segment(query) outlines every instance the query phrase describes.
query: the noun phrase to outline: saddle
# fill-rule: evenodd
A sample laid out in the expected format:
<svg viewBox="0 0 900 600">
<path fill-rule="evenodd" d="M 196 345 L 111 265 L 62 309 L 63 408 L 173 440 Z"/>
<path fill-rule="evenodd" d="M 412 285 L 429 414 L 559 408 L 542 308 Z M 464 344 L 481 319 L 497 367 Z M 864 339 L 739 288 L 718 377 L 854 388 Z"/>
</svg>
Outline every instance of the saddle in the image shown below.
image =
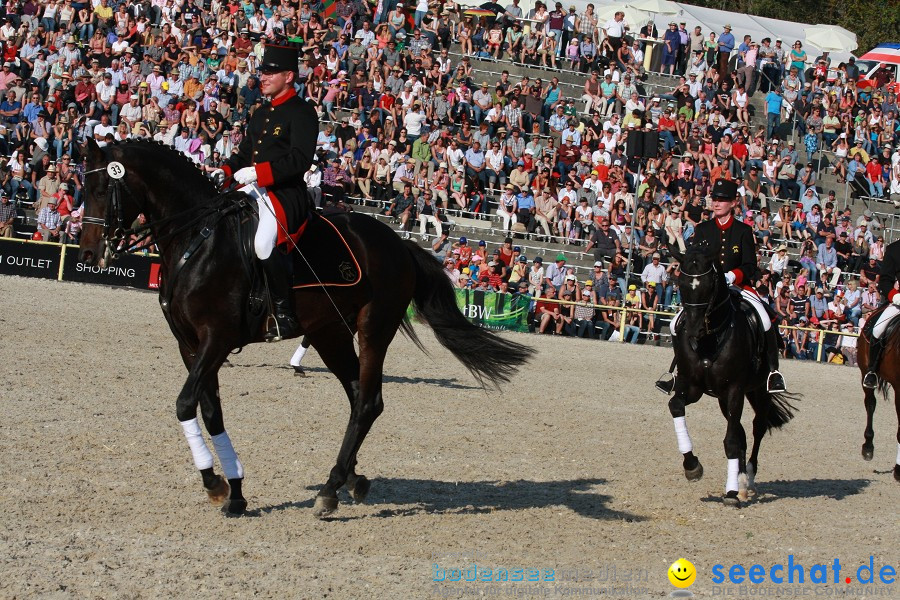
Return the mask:
<svg viewBox="0 0 900 600">
<path fill-rule="evenodd" d="M 343 218 L 341 213 L 323 216 L 316 213 L 312 213 L 303 233 L 290 253 L 293 285 L 294 289 L 322 286 L 354 286 L 361 280 L 362 272 L 358 260 L 335 222 L 339 222 Z M 254 240 L 258 225 L 258 216 L 254 210 L 248 210 L 240 221 L 240 233 L 242 257 L 254 284 L 251 296 L 251 310 L 254 305 L 255 296 L 264 298 L 261 268 L 255 256 Z"/>
</svg>

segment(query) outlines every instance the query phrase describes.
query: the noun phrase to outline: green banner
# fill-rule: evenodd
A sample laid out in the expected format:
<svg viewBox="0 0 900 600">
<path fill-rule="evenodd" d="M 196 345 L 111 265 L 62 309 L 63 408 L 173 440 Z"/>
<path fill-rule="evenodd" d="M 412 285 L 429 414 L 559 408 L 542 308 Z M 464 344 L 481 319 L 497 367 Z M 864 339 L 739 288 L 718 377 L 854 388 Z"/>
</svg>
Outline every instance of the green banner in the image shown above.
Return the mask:
<svg viewBox="0 0 900 600">
<path fill-rule="evenodd" d="M 522 332 L 528 332 L 527 316 L 531 301 L 530 296 L 525 296 L 465 289 L 456 289 L 457 304 L 464 315 L 474 324 L 493 330 L 506 330 Z"/>
<path fill-rule="evenodd" d="M 527 318 L 532 298 L 527 296 L 462 289 L 455 289 L 457 305 L 461 311 L 472 323 L 491 330 L 505 330 L 523 332 L 528 332 L 528 323 Z M 410 304 L 407 314 L 410 319 L 416 318 L 414 308 Z"/>
</svg>

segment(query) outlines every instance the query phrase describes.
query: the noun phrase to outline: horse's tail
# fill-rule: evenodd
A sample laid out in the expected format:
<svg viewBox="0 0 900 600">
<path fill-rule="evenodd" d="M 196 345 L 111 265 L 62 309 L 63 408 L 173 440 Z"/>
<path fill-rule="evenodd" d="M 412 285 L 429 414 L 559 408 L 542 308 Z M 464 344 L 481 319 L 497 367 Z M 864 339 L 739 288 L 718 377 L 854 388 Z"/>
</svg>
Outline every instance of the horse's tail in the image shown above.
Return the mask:
<svg viewBox="0 0 900 600">
<path fill-rule="evenodd" d="M 767 394 L 770 399 L 765 414 L 767 432 L 780 428 L 793 419 L 796 408 L 793 404 L 800 400 L 801 395 L 794 393 L 773 393 Z"/>
<path fill-rule="evenodd" d="M 487 387 L 486 379 L 494 383 L 509 382 L 512 375 L 531 358 L 535 351 L 530 347 L 504 339 L 469 322 L 457 306 L 454 290 L 441 264 L 430 254 L 413 242 L 406 240 L 406 244 L 415 265 L 416 281 L 413 298 L 416 313 L 432 328 L 438 341 L 446 348 L 467 368 L 483 387 Z M 402 329 L 418 346 L 422 347 L 408 323 L 404 323 Z"/>
</svg>

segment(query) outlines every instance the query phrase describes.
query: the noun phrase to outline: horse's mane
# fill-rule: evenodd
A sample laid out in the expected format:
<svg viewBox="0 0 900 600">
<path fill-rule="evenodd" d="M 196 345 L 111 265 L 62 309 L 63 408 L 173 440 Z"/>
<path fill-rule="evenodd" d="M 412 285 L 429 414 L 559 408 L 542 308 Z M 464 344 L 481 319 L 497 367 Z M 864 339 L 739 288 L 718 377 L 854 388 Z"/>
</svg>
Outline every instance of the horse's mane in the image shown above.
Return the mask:
<svg viewBox="0 0 900 600">
<path fill-rule="evenodd" d="M 109 143 L 107 147 L 127 149 L 132 148 L 157 152 L 160 160 L 168 160 L 173 165 L 181 165 L 190 173 L 197 176 L 197 184 L 203 187 L 201 191 L 215 194 L 217 189 L 214 183 L 199 169 L 194 161 L 181 152 L 159 141 L 150 139 L 128 139 Z"/>
</svg>

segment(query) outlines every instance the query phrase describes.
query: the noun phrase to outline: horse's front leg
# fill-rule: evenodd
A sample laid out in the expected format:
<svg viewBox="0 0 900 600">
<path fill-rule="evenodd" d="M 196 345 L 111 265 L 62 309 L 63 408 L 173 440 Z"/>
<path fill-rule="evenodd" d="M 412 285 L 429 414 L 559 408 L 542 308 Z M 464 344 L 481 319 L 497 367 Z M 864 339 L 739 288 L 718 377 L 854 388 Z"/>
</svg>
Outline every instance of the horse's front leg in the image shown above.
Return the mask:
<svg viewBox="0 0 900 600">
<path fill-rule="evenodd" d="M 224 359 L 215 360 L 201 351 L 185 360 L 191 370 L 176 402 L 176 414 L 191 451 L 195 465 L 201 475 L 203 484 L 211 503 L 233 513 L 239 508 L 238 515 L 246 506 L 246 501 L 240 506 L 242 499 L 240 482 L 243 476 L 243 470 L 224 428 L 218 393 L 217 371 Z M 202 407 L 203 418 L 227 477 L 233 480 L 234 486 L 215 473 L 213 457 L 203 437 L 197 417 L 198 404 Z"/>
<path fill-rule="evenodd" d="M 703 468 L 698 458 L 694 455 L 692 442 L 686 424 L 686 406 L 698 401 L 702 393 L 694 389 L 688 390 L 684 382 L 685 377 L 678 377 L 676 381 L 675 392 L 668 405 L 672 416 L 679 450 L 683 456 L 683 465 L 685 477 L 690 481 L 699 481 L 703 475 Z"/>
<path fill-rule="evenodd" d="M 217 375 L 212 375 L 210 389 L 204 389 L 200 399 L 201 412 L 208 434 L 209 434 L 230 490 L 227 500 L 222 503 L 222 510 L 228 515 L 242 515 L 247 508 L 247 502 L 242 493 L 243 468 L 224 425 Z"/>
<path fill-rule="evenodd" d="M 728 423 L 724 440 L 724 447 L 727 460 L 727 475 L 726 479 L 724 503 L 729 506 L 739 507 L 742 500 L 746 500 L 748 496 L 748 483 L 746 471 L 746 434 L 741 422 L 744 399 L 743 393 L 739 390 L 730 388 L 723 397 L 720 397 L 720 405 L 727 419 Z"/>
</svg>

